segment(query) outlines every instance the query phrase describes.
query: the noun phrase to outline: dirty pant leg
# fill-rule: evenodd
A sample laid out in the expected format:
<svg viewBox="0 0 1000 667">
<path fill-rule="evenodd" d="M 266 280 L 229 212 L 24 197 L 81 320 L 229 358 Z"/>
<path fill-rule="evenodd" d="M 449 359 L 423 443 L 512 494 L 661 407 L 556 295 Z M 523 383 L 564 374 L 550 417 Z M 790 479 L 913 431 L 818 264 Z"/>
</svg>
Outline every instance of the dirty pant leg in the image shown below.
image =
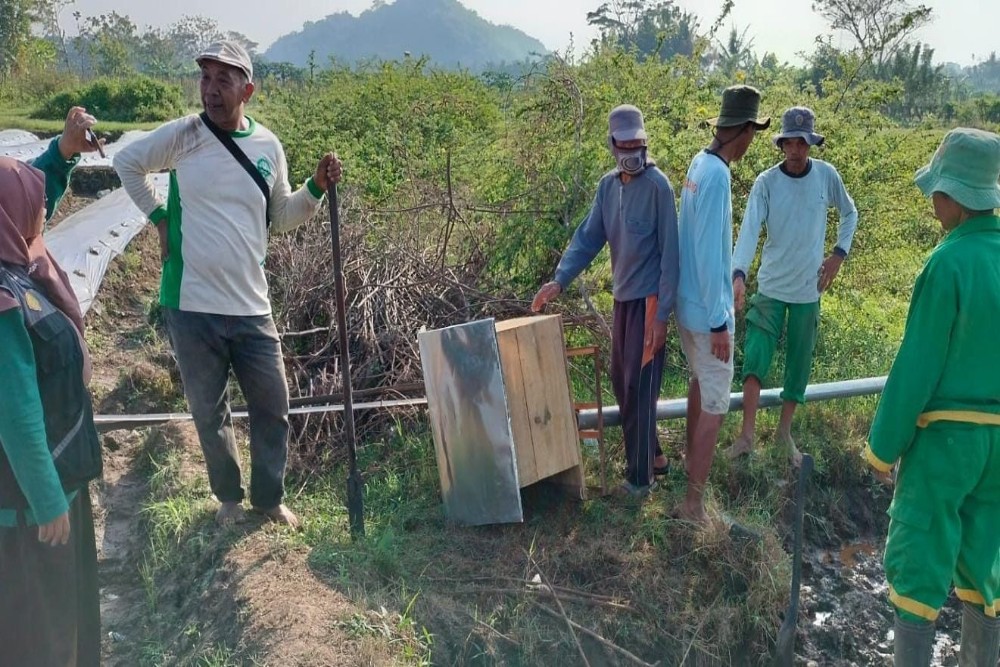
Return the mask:
<svg viewBox="0 0 1000 667">
<path fill-rule="evenodd" d="M 955 576 L 956 595 L 965 602 L 978 607 L 990 618 L 1000 617 L 1000 426 L 979 426 L 970 428 L 970 437 L 987 441 L 979 445 L 989 450 L 984 474 L 960 510 L 963 527 L 962 539 Z"/>
<path fill-rule="evenodd" d="M 909 621 L 934 621 L 946 599 L 955 574 L 966 526 L 962 509 L 984 475 L 991 459 L 989 441 L 986 432 L 989 428 L 948 422 L 937 422 L 918 430 L 911 447 L 902 456 L 894 497 L 889 509 L 890 523 L 884 559 L 891 600 L 901 617 Z"/>
<path fill-rule="evenodd" d="M 70 504 L 70 538 L 66 545 L 51 547 L 38 541 L 38 527 L 20 522 L 17 527 L 0 527 L 0 648 L 0 664 L 49 667 L 99 667 L 101 646 L 97 564 L 93 517 L 88 491 L 85 487 Z"/>
<path fill-rule="evenodd" d="M 164 308 L 164 313 L 170 339 L 180 371 L 185 395 L 193 417 L 206 463 L 211 490 L 220 502 L 241 502 L 245 496 L 241 483 L 240 460 L 230 413 L 228 382 L 231 361 L 228 331 L 230 317 L 226 316 Z"/>
<path fill-rule="evenodd" d="M 613 312 L 612 350 L 610 375 L 615 395 L 619 405 L 625 446 L 626 462 L 626 480 L 637 486 L 646 486 L 653 482 L 653 458 L 662 454 L 655 429 L 655 413 L 662 380 L 665 350 L 661 349 L 655 354 L 645 377 L 641 377 L 647 304 L 645 298 L 623 302 L 615 301 Z M 646 383 L 645 387 L 640 386 L 640 380 Z"/>
<path fill-rule="evenodd" d="M 233 318 L 230 349 L 233 369 L 247 402 L 249 417 L 251 466 L 250 501 L 255 508 L 273 509 L 283 501 L 283 483 L 287 456 L 289 397 L 279 338 L 272 317 L 262 316 Z"/>
</svg>

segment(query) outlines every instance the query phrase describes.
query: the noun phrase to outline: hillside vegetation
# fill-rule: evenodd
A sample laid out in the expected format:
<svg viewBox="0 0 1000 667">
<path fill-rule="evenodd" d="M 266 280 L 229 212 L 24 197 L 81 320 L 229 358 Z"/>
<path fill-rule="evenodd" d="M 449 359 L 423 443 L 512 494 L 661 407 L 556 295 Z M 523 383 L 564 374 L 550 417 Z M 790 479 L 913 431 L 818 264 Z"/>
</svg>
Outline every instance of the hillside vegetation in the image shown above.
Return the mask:
<svg viewBox="0 0 1000 667">
<path fill-rule="evenodd" d="M 313 57 L 317 63 L 325 63 L 331 58 L 340 63 L 351 64 L 370 59 L 399 60 L 406 52 L 418 57 L 425 56 L 438 67 L 452 68 L 463 67 L 475 72 L 505 63 L 517 63 L 543 55 L 547 52 L 541 42 L 512 27 L 491 24 L 456 0 L 397 0 L 389 4 L 381 3 L 355 17 L 346 12 L 332 14 L 321 20 L 307 22 L 301 30 L 281 37 L 263 54 L 266 59 L 277 62 L 289 62 L 300 67 L 306 66 Z"/>
<path fill-rule="evenodd" d="M 777 415 L 762 413 L 760 453 L 742 461 L 716 460 L 710 481 L 710 511 L 746 528 L 737 540 L 723 529 L 696 531 L 668 514 L 684 490 L 682 422 L 661 424 L 661 437 L 674 468 L 647 502 L 638 505 L 598 496 L 571 503 L 543 485 L 525 491 L 526 523 L 468 529 L 449 524 L 442 512 L 433 443 L 422 411 L 359 412 L 360 464 L 365 480 L 366 536 L 353 541 L 346 524 L 344 424 L 337 414 L 294 419 L 287 502 L 305 520 L 302 533 L 254 525 L 226 532 L 216 529 L 194 437 L 169 427 L 104 438 L 116 471 L 136 485 L 128 531 L 134 543 L 111 581 L 123 594 L 107 653 L 111 665 L 313 665 L 334 664 L 537 665 L 590 664 L 766 664 L 789 592 L 788 517 L 795 475 L 771 440 Z M 717 114 L 721 89 L 739 81 L 763 90 L 763 113 L 776 118 L 791 104 L 812 106 L 827 142 L 813 154 L 836 165 L 861 214 L 851 255 L 824 300 L 813 382 L 884 375 L 899 343 L 914 277 L 942 231 L 911 181 L 950 125 L 961 122 L 998 130 L 992 99 L 940 87 L 937 69 L 905 71 L 893 54 L 872 67 L 872 51 L 819 52 L 806 68 L 753 56 L 735 35 L 721 52 L 707 37 L 691 35 L 674 53 L 658 50 L 670 40 L 646 39 L 681 20 L 662 1 L 640 37 L 605 15 L 603 40 L 579 59 L 555 54 L 520 76 L 440 68 L 418 56 L 314 68 L 291 77 L 263 68 L 249 112 L 282 138 L 295 184 L 307 178 L 321 152 L 335 148 L 346 163 L 341 204 L 351 358 L 356 389 L 370 390 L 421 381 L 416 331 L 486 317 L 523 315 L 537 286 L 551 277 L 562 251 L 591 203 L 597 178 L 613 165 L 606 143 L 606 116 L 611 107 L 627 101 L 644 109 L 652 155 L 678 190 L 690 159 L 711 140 L 703 121 Z M 809 550 L 799 656 L 832 665 L 885 664 L 876 651 L 891 622 L 875 555 L 865 562 L 874 585 L 862 590 L 846 575 L 825 586 L 817 574 L 844 545 L 877 554 L 889 493 L 871 478 L 859 457 L 876 398 L 805 405 L 792 426 L 800 447 L 817 459 L 805 517 Z M 87 330 L 102 382 L 96 390 L 99 413 L 178 410 L 183 399 L 156 302 L 157 246 L 149 230 L 113 267 Z M 334 319 L 327 210 L 309 224 L 272 240 L 266 265 L 292 395 L 337 393 L 341 383 Z M 564 315 L 571 344 L 609 345 L 600 322 L 611 314 L 610 268 L 606 254 L 551 309 Z M 781 159 L 768 131 L 733 169 L 734 233 L 755 175 Z M 670 330 L 663 398 L 682 396 L 687 378 L 674 329 Z M 20 74 L 0 98 L 42 105 L 26 74 Z M 608 433 L 612 483 L 623 458 L 620 431 Z M 574 391 L 585 399 L 587 366 L 573 367 Z M 599 483 L 596 453 L 586 447 L 587 482 Z M 733 438 L 739 418 L 728 418 L 721 443 Z M 920 90 L 935 90 L 935 103 L 923 105 Z M 112 483 L 102 490 L 115 516 Z M 824 612 L 824 627 L 804 620 Z"/>
</svg>

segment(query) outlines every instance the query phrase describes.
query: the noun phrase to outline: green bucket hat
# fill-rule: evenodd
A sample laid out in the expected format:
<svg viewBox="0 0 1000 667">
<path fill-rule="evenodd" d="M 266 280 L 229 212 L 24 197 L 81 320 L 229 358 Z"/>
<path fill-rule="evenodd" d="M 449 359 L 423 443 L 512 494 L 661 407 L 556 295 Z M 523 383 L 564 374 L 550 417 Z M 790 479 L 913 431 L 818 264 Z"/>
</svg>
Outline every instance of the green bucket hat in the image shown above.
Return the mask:
<svg viewBox="0 0 1000 667">
<path fill-rule="evenodd" d="M 930 196 L 935 192 L 942 192 L 969 210 L 978 211 L 1000 208 L 1000 135 L 972 128 L 956 128 L 948 133 L 936 151 L 930 163 L 916 171 L 915 183 L 925 196 Z"/>
<path fill-rule="evenodd" d="M 770 117 L 758 117 L 761 98 L 761 94 L 756 88 L 745 85 L 736 85 L 726 88 L 723 92 L 720 113 L 718 117 L 707 120 L 708 124 L 719 128 L 739 126 L 751 121 L 760 131 L 770 126 Z"/>
</svg>

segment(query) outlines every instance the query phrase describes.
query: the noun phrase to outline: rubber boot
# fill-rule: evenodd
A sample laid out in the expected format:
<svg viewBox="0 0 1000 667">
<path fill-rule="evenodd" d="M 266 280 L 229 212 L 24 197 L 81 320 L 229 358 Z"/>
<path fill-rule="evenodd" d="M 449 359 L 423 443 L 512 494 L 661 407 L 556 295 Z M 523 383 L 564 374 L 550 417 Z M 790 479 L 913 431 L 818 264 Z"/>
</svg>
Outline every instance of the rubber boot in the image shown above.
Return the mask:
<svg viewBox="0 0 1000 667">
<path fill-rule="evenodd" d="M 985 615 L 981 606 L 977 606 L 967 603 L 963 603 L 961 642 L 959 661 L 960 667 L 996 667 L 1000 653 L 1000 618 L 990 618 Z"/>
<path fill-rule="evenodd" d="M 931 622 L 911 622 L 902 619 L 896 614 L 894 628 L 894 667 L 929 667 L 932 659 L 935 634 L 935 625 Z"/>
</svg>

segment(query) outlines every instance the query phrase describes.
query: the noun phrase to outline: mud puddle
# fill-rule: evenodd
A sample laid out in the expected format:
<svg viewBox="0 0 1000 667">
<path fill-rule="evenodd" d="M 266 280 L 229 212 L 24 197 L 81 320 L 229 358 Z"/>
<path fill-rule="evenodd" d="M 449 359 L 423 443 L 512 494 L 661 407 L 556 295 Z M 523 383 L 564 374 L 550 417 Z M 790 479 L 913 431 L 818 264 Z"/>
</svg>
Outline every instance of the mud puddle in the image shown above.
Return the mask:
<svg viewBox="0 0 1000 667">
<path fill-rule="evenodd" d="M 891 667 L 893 647 L 893 616 L 882 564 L 883 543 L 879 540 L 852 542 L 835 549 L 813 548 L 804 552 L 800 624 L 796 652 L 802 664 L 814 663 L 825 666 L 868 666 Z M 961 604 L 952 596 L 942 610 L 938 622 L 933 664 L 948 667 L 958 665 Z"/>
</svg>

